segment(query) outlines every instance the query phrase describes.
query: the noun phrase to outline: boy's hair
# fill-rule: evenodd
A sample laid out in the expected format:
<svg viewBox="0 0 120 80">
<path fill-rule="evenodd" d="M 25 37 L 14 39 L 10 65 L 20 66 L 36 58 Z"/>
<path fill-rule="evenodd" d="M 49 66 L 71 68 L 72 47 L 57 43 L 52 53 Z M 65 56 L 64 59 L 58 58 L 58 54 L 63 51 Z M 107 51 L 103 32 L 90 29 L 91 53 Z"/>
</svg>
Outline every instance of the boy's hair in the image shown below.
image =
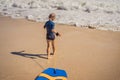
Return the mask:
<svg viewBox="0 0 120 80">
<path fill-rule="evenodd" d="M 49 16 L 49 18 L 51 18 L 55 16 L 55 13 L 51 13 Z"/>
</svg>

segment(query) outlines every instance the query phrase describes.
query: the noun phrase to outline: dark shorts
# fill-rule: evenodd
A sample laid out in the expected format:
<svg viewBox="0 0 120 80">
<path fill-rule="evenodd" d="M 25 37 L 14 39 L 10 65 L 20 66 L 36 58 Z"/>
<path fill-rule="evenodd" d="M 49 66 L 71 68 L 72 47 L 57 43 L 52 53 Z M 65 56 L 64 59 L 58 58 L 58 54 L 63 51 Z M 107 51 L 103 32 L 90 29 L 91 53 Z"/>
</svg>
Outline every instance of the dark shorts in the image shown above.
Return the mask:
<svg viewBox="0 0 120 80">
<path fill-rule="evenodd" d="M 51 34 L 47 33 L 46 38 L 48 40 L 54 40 L 55 39 L 55 35 L 53 34 Z"/>
</svg>

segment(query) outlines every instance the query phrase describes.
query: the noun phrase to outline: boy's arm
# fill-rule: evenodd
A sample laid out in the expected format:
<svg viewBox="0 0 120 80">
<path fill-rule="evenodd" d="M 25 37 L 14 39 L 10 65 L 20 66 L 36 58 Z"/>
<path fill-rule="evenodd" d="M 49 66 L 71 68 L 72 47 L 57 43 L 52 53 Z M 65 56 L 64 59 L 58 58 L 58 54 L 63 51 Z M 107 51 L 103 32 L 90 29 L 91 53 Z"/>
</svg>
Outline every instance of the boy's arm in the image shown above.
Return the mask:
<svg viewBox="0 0 120 80">
<path fill-rule="evenodd" d="M 44 30 L 46 27 L 46 25 L 44 25 Z"/>
<path fill-rule="evenodd" d="M 52 29 L 52 32 L 56 34 L 56 36 L 61 36 L 59 32 L 58 34 L 57 30 L 56 32 L 55 29 Z"/>
<path fill-rule="evenodd" d="M 43 27 L 45 29 L 47 25 L 47 22 L 46 22 Z"/>
</svg>

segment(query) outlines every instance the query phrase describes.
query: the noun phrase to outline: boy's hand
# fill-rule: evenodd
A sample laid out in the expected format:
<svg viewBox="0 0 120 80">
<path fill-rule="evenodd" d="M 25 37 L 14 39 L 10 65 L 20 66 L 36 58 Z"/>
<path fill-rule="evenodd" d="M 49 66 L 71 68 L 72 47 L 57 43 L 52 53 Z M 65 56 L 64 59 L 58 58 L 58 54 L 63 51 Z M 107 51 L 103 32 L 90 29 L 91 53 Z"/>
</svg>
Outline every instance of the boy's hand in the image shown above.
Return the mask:
<svg viewBox="0 0 120 80">
<path fill-rule="evenodd" d="M 59 34 L 57 31 L 56 36 L 61 36 L 60 33 Z"/>
</svg>

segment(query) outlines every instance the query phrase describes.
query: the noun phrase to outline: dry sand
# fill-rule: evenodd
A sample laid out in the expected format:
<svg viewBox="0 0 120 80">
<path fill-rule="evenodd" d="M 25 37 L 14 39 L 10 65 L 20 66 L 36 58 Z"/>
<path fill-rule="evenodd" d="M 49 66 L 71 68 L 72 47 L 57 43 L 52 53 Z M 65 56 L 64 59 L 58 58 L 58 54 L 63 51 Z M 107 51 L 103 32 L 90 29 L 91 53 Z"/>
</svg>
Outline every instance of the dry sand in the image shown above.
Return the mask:
<svg viewBox="0 0 120 80">
<path fill-rule="evenodd" d="M 57 51 L 55 56 L 49 60 L 47 59 L 46 58 L 46 47 L 45 30 L 43 28 L 44 23 L 41 23 L 28 21 L 24 19 L 12 19 L 8 17 L 6 17 L 0 16 L 0 80 L 34 80 L 35 78 L 40 72 L 49 67 L 54 67 L 66 70 L 68 74 L 68 80 L 120 80 L 120 32 L 104 31 L 92 29 L 86 29 L 65 25 L 56 25 L 56 30 L 62 34 L 62 36 L 56 39 L 56 43 Z M 24 51 L 22 50 L 26 51 L 20 53 L 20 51 Z"/>
</svg>

